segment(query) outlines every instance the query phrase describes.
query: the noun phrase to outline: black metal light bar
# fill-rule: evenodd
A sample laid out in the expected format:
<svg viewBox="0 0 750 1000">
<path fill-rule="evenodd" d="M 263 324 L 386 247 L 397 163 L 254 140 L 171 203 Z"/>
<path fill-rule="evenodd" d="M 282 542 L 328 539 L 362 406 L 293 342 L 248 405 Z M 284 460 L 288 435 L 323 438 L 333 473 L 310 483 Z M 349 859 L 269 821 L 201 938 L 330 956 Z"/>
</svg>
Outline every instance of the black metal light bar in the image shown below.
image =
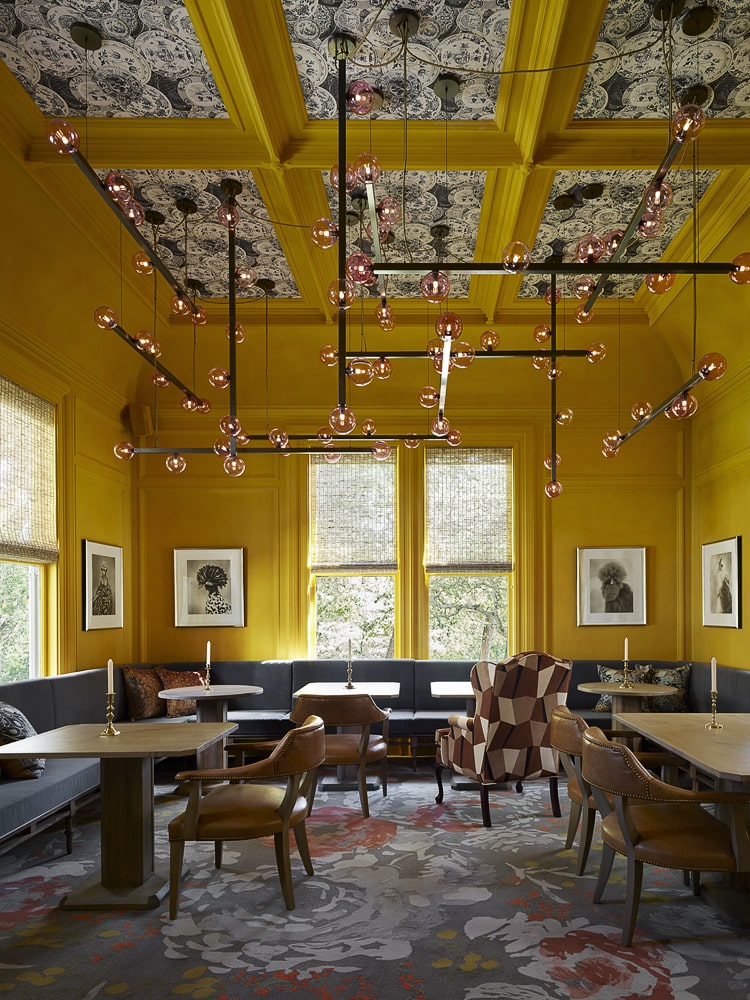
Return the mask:
<svg viewBox="0 0 750 1000">
<path fill-rule="evenodd" d="M 681 387 L 655 408 L 648 415 L 643 418 L 632 428 L 624 434 L 620 436 L 620 444 L 618 447 L 632 438 L 658 416 L 665 412 L 679 397 L 689 392 L 695 385 L 704 380 L 704 376 L 699 372 L 694 375 Z"/>
<path fill-rule="evenodd" d="M 516 278 L 521 274 L 583 274 L 643 274 L 652 273 L 697 274 L 730 274 L 739 268 L 732 262 L 633 262 L 601 262 L 588 264 L 574 263 L 531 263 L 521 272 L 509 272 L 501 262 L 456 262 L 449 265 L 444 262 L 408 263 L 383 262 L 374 266 L 375 273 L 379 275 L 391 274 L 398 275 L 422 275 L 433 270 L 441 270 L 448 274 L 453 272 L 470 275 L 503 275 Z"/>
<path fill-rule="evenodd" d="M 147 361 L 149 365 L 162 374 L 168 379 L 170 383 L 175 385 L 183 391 L 185 395 L 191 398 L 199 405 L 202 403 L 202 399 L 198 396 L 157 359 L 147 355 L 139 346 L 137 340 L 130 335 L 118 323 L 113 326 L 108 328 L 114 332 L 130 346 L 134 349 Z"/>
</svg>

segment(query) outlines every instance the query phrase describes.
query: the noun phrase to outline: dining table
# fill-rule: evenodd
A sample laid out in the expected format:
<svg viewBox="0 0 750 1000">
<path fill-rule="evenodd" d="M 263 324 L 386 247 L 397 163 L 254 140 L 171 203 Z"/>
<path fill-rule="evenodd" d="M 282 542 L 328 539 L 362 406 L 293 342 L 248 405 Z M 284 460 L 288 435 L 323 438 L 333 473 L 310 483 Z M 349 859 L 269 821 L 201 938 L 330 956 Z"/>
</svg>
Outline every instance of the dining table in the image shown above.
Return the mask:
<svg viewBox="0 0 750 1000">
<path fill-rule="evenodd" d="M 683 713 L 619 712 L 615 718 L 627 728 L 637 732 L 650 741 L 687 760 L 694 778 L 701 778 L 719 791 L 738 791 L 750 795 L 750 713 L 720 713 L 715 718 L 709 713 Z M 713 880 L 702 877 L 702 895 L 734 925 L 746 928 L 750 927 L 750 874 L 746 871 L 728 877 L 718 876 Z M 750 797 L 748 803 L 720 807 L 717 813 L 721 819 L 723 811 L 732 810 L 739 813 L 738 821 L 744 830 L 750 826 Z"/>
<path fill-rule="evenodd" d="M 197 754 L 214 744 L 221 744 L 227 734 L 236 729 L 236 724 L 227 722 L 178 722 L 170 723 L 118 722 L 109 736 L 100 724 L 69 725 L 37 734 L 0 747 L 0 757 L 44 757 L 99 758 L 101 791 L 100 870 L 88 880 L 75 888 L 61 900 L 60 907 L 73 910 L 123 910 L 156 908 L 168 892 L 168 872 L 156 872 L 154 845 L 154 762 L 158 758 Z"/>
<path fill-rule="evenodd" d="M 255 685 L 237 684 L 213 684 L 209 687 L 200 685 L 161 689 L 158 693 L 159 698 L 166 700 L 196 700 L 196 718 L 198 722 L 226 722 L 228 715 L 228 702 L 231 697 L 259 695 L 263 693 L 263 688 Z M 221 768 L 225 766 L 225 740 L 210 744 L 196 755 L 198 769 Z"/>
<path fill-rule="evenodd" d="M 641 712 L 645 702 L 657 697 L 664 697 L 676 694 L 678 690 L 676 686 L 653 683 L 631 682 L 628 687 L 616 681 L 587 682 L 578 684 L 578 691 L 598 695 L 610 695 L 612 700 L 612 717 L 622 712 Z"/>
<path fill-rule="evenodd" d="M 476 702 L 474 690 L 470 680 L 463 681 L 432 681 L 430 685 L 431 697 L 438 699 L 451 699 L 455 700 L 461 698 L 465 699 L 466 704 L 465 709 L 467 716 L 474 716 L 476 709 Z"/>
</svg>

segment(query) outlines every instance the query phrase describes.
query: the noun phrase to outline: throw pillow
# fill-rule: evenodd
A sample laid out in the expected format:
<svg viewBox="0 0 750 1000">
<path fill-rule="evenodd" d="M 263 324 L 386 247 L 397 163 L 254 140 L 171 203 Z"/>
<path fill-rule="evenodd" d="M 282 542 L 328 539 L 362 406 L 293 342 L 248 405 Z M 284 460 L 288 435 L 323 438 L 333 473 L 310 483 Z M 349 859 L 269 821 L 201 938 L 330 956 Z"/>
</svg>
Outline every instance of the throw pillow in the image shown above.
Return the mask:
<svg viewBox="0 0 750 1000">
<path fill-rule="evenodd" d="M 123 667 L 122 671 L 125 687 L 126 700 L 131 721 L 162 716 L 166 714 L 166 702 L 158 697 L 158 692 L 164 687 L 161 679 L 153 668 Z"/>
<path fill-rule="evenodd" d="M 205 684 L 206 674 L 205 669 L 197 671 L 173 671 L 160 666 L 154 668 L 161 680 L 164 688 L 176 688 L 201 686 Z M 194 715 L 196 711 L 196 701 L 192 699 L 167 699 L 167 717 L 173 718 Z"/>
<path fill-rule="evenodd" d="M 644 700 L 644 710 L 654 712 L 684 712 L 688 710 L 687 694 L 691 673 L 691 664 L 652 669 L 651 681 L 654 683 L 675 686 L 679 690 L 673 695 L 661 696 Z"/>
<path fill-rule="evenodd" d="M 615 668 L 597 665 L 600 682 L 614 682 L 620 684 L 624 682 L 624 669 Z M 651 681 L 651 665 L 636 665 L 628 670 L 629 680 L 633 683 L 647 683 Z M 594 711 L 611 712 L 612 706 L 611 694 L 601 694 Z"/>
<path fill-rule="evenodd" d="M 18 709 L 8 703 L 0 702 L 0 744 L 7 744 L 36 735 L 36 731 L 24 714 Z M 43 758 L 5 758 L 0 763 L 0 769 L 4 777 L 12 779 L 28 779 L 39 778 L 44 770 L 47 761 Z"/>
</svg>

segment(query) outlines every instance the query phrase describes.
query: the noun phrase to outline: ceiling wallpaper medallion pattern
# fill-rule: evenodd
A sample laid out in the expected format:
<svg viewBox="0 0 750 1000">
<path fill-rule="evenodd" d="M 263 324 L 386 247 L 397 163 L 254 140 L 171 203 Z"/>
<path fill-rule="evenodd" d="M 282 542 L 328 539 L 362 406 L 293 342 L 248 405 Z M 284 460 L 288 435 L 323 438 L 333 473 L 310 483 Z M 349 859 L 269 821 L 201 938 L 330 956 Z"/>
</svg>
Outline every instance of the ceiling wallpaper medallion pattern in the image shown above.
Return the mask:
<svg viewBox="0 0 750 1000">
<path fill-rule="evenodd" d="M 392 228 L 393 242 L 383 248 L 383 259 L 397 262 L 434 263 L 441 255 L 447 271 L 451 263 L 473 261 L 485 179 L 485 172 L 408 171 L 404 192 L 401 172 L 384 171 L 375 187 L 376 201 L 388 195 L 400 200 L 404 193 L 405 219 Z M 388 276 L 387 289 L 389 297 L 413 297 L 419 293 L 420 276 Z M 366 214 L 362 231 L 351 228 L 346 237 L 351 248 L 356 244 L 368 254 L 373 250 L 364 230 L 368 218 Z M 453 274 L 451 278 L 451 297 L 467 297 L 469 288 L 469 276 Z M 338 218 L 338 193 L 330 186 L 327 171 L 324 175 L 332 219 Z M 448 234 L 442 247 L 429 231 L 437 222 L 448 226 Z M 377 287 L 371 287 L 370 294 L 377 295 Z"/>
<path fill-rule="evenodd" d="M 556 253 L 566 261 L 573 261 L 576 242 L 587 233 L 595 232 L 602 237 L 614 229 L 624 230 L 638 207 L 646 187 L 653 177 L 653 171 L 590 170 L 557 172 L 532 252 L 532 259 L 537 263 Z M 625 252 L 623 261 L 659 261 L 681 228 L 688 220 L 693 208 L 692 174 L 687 171 L 670 173 L 669 180 L 673 187 L 673 201 L 664 214 L 665 223 L 662 233 L 651 239 L 636 238 Z M 609 297 L 631 297 L 644 280 L 644 275 L 619 275 L 606 281 L 604 294 Z M 530 274 L 522 283 L 519 296 L 526 299 L 543 295 L 549 286 L 549 278 Z M 697 178 L 698 198 L 702 197 L 717 175 L 717 171 L 700 171 Z M 576 204 L 564 211 L 555 210 L 553 202 L 562 194 L 571 194 Z M 600 198 L 588 199 L 581 193 L 592 184 L 602 184 L 604 189 Z M 572 278 L 560 277 L 557 285 L 565 295 L 571 295 Z"/>
<path fill-rule="evenodd" d="M 661 43 L 662 22 L 651 16 L 652 4 L 627 0 L 610 0 L 594 52 L 595 61 L 589 68 L 574 117 L 581 119 L 605 119 L 670 118 L 670 100 L 668 80 Z M 693 37 L 684 31 L 685 22 L 695 8 L 705 6 L 704 0 L 686 0 L 684 11 L 673 21 L 673 90 L 678 105 L 691 86 L 700 85 L 706 88 L 706 100 L 701 104 L 708 117 L 744 118 L 750 110 L 750 0 L 713 0 L 712 5 L 718 12 L 708 31 Z"/>
<path fill-rule="evenodd" d="M 236 265 L 246 263 L 256 269 L 258 277 L 274 280 L 275 288 L 268 294 L 283 298 L 299 298 L 299 292 L 286 263 L 282 249 L 251 174 L 245 171 L 226 171 L 167 170 L 163 171 L 128 171 L 135 186 L 135 196 L 146 209 L 154 209 L 165 215 L 166 223 L 158 228 L 159 256 L 180 283 L 186 278 L 200 282 L 200 298 L 228 298 L 227 231 L 217 220 L 217 208 L 226 199 L 220 188 L 221 179 L 235 177 L 244 187 L 237 200 L 241 218 L 236 228 Z M 188 216 L 187 271 L 185 267 L 185 218 L 176 206 L 177 199 L 188 198 L 197 204 L 197 213 Z M 237 289 L 238 298 L 258 298 L 264 293 L 254 285 L 251 289 Z M 144 222 L 141 232 L 151 242 L 151 227 Z"/>
<path fill-rule="evenodd" d="M 228 116 L 184 5 L 180 0 L 69 0 L 65 3 L 0 0 L 0 56 L 46 116 L 182 118 L 222 118 Z M 105 39 L 99 49 L 88 53 L 72 40 L 69 27 L 78 20 L 95 26 Z"/>
<path fill-rule="evenodd" d="M 407 98 L 410 120 L 440 119 L 446 112 L 452 119 L 490 120 L 494 117 L 498 90 L 497 70 L 501 69 L 512 0 L 421 0 L 412 4 L 386 3 L 376 0 L 341 3 L 336 0 L 282 0 L 308 116 L 312 119 L 336 119 L 338 69 L 326 46 L 330 36 L 345 33 L 366 41 L 347 65 L 347 79 L 363 78 L 382 91 L 385 100 L 381 109 L 371 112 L 373 118 L 394 119 L 403 118 L 404 88 L 401 42 L 389 29 L 389 17 L 401 6 L 413 7 L 421 14 L 418 32 L 408 41 Z M 462 82 L 458 96 L 444 105 L 430 87 L 442 72 L 454 72 Z"/>
</svg>

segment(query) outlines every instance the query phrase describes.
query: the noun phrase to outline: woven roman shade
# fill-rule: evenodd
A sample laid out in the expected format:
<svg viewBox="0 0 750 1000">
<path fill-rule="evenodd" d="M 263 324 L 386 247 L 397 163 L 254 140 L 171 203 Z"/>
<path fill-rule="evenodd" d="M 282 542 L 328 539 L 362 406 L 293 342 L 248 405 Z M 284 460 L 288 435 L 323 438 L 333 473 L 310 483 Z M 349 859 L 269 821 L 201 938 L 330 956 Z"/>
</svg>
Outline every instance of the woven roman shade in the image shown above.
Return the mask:
<svg viewBox="0 0 750 1000">
<path fill-rule="evenodd" d="M 54 405 L 1 376 L 0 377 L 0 558 L 19 562 L 49 563 L 57 561 L 55 410 Z"/>
<path fill-rule="evenodd" d="M 453 572 L 510 572 L 512 568 L 512 448 L 484 448 L 448 450 L 431 448 L 425 450 L 425 495 L 426 541 L 425 568 L 430 573 Z"/>
<path fill-rule="evenodd" d="M 396 537 L 396 468 L 395 455 L 384 461 L 376 461 L 368 454 L 344 454 L 337 464 L 329 464 L 322 456 L 312 455 L 310 461 L 309 494 L 311 533 L 310 548 L 311 567 L 314 572 L 326 571 L 367 572 L 397 570 Z"/>
</svg>

